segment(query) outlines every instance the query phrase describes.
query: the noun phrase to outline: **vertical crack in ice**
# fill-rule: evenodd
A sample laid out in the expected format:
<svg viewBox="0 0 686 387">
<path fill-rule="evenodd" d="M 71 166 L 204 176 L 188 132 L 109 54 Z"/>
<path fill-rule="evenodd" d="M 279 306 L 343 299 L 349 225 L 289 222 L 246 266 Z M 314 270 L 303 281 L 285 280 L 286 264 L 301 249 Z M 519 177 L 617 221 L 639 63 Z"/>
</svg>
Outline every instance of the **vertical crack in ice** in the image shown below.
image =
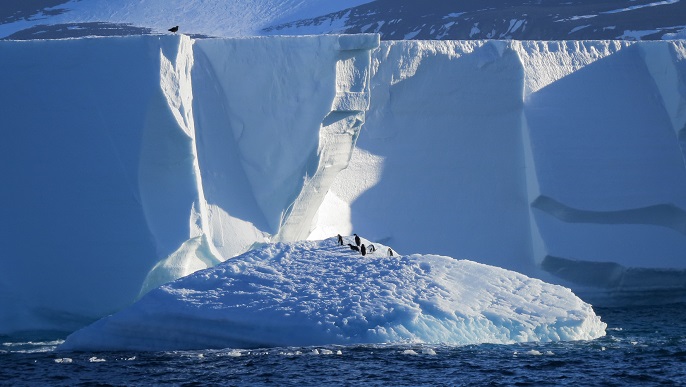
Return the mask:
<svg viewBox="0 0 686 387">
<path fill-rule="evenodd" d="M 526 114 L 522 110 L 522 124 L 521 126 L 525 173 L 527 196 L 529 203 L 532 203 L 536 197 L 540 195 L 540 188 L 537 175 L 536 170 L 530 135 L 530 130 L 526 118 Z M 544 258 L 546 254 L 546 250 L 545 241 L 542 236 L 535 218 L 532 213 L 533 207 L 531 204 L 529 207 L 529 219 L 531 250 L 531 256 L 535 262 L 539 264 Z M 525 85 L 523 92 L 527 89 Z"/>
<path fill-rule="evenodd" d="M 513 42 L 511 47 L 516 52 L 522 67 L 523 76 L 522 89 L 522 99 L 521 122 L 520 128 L 523 156 L 524 174 L 527 200 L 530 204 L 540 193 L 540 187 L 536 167 L 536 161 L 534 155 L 533 146 L 531 140 L 531 129 L 526 117 L 526 104 L 528 97 L 536 88 L 540 88 L 542 84 L 553 79 L 555 75 L 547 74 L 541 78 L 532 76 L 537 72 L 531 70 L 531 57 L 529 56 L 531 49 L 525 49 L 522 42 Z M 529 205 L 528 211 L 529 215 L 528 217 L 530 237 L 530 257 L 533 264 L 540 264 L 546 254 L 547 249 L 536 219 L 533 215 L 533 207 Z M 543 46 L 536 47 L 547 52 L 547 47 Z M 538 58 L 538 65 L 542 64 L 542 58 Z"/>
<path fill-rule="evenodd" d="M 682 75 L 686 67 L 686 44 L 682 40 L 672 42 L 646 42 L 640 46 L 647 67 L 657 87 L 665 109 L 675 132 L 676 140 L 681 152 L 686 169 L 686 80 Z"/>
<path fill-rule="evenodd" d="M 160 54 L 161 66 L 160 70 L 161 74 L 160 86 L 172 113 L 176 119 L 178 126 L 192 139 L 193 165 L 198 197 L 197 198 L 198 203 L 194 203 L 193 208 L 198 214 L 190 214 L 191 226 L 191 237 L 196 237 L 207 232 L 207 206 L 205 205 L 201 175 L 198 162 L 195 129 L 192 104 L 193 98 L 191 71 L 194 63 L 193 50 L 193 43 L 189 37 L 181 36 L 174 64 L 166 56 L 161 48 Z"/>
<path fill-rule="evenodd" d="M 274 239 L 278 241 L 293 241 L 307 238 L 311 231 L 312 221 L 339 172 L 348 166 L 369 105 L 369 88 L 371 68 L 371 50 L 379 46 L 379 35 L 347 36 L 343 35 L 338 38 L 339 58 L 336 64 L 336 95 L 332 104 L 331 112 L 325 117 L 320 127 L 318 153 L 317 151 L 318 165 L 316 172 L 306 180 L 298 196 L 289 208 L 288 212 L 283 218 L 278 232 Z"/>
<path fill-rule="evenodd" d="M 198 270 L 211 267 L 224 260 L 213 245 L 209 237 L 207 207 L 204 197 L 201 175 L 198 160 L 198 155 L 192 105 L 193 99 L 191 71 L 194 61 L 192 40 L 186 36 L 180 36 L 177 49 L 171 51 L 170 60 L 165 53 L 164 46 L 160 48 L 160 87 L 170 111 L 174 117 L 178 128 L 187 135 L 191 143 L 193 176 L 195 180 L 196 197 L 189 211 L 189 239 L 183 242 L 173 253 L 157 263 L 146 276 L 139 297 L 162 284 L 192 273 Z"/>
</svg>

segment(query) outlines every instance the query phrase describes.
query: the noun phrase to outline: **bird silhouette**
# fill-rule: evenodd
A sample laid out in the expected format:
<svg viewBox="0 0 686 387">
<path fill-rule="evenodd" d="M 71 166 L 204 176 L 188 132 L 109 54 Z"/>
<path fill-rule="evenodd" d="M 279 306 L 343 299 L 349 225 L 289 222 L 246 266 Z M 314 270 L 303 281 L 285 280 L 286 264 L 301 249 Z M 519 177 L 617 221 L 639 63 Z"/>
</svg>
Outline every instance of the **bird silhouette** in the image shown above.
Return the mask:
<svg viewBox="0 0 686 387">
<path fill-rule="evenodd" d="M 175 33 L 178 31 L 179 27 L 180 26 L 175 26 L 171 28 L 168 31 Z"/>
</svg>

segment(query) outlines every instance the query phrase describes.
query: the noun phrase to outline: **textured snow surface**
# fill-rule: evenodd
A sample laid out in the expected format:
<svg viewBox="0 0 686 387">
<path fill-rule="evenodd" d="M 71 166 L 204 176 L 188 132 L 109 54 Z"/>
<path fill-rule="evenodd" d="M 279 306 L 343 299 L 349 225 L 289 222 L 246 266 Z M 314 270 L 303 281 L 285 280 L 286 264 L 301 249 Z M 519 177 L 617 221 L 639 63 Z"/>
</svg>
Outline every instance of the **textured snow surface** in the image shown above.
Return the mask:
<svg viewBox="0 0 686 387">
<path fill-rule="evenodd" d="M 323 241 L 267 244 L 212 268 L 200 271 L 152 291 L 134 305 L 70 335 L 60 349 L 65 350 L 158 350 L 220 348 L 236 348 L 366 343 L 437 343 L 461 345 L 479 343 L 503 343 L 593 339 L 604 335 L 606 326 L 588 305 L 566 288 L 550 284 L 510 271 L 469 261 L 434 255 L 389 256 L 387 246 L 374 244 L 377 250 L 364 256 L 331 238 Z M 346 243 L 352 242 L 352 237 L 346 237 Z"/>
</svg>

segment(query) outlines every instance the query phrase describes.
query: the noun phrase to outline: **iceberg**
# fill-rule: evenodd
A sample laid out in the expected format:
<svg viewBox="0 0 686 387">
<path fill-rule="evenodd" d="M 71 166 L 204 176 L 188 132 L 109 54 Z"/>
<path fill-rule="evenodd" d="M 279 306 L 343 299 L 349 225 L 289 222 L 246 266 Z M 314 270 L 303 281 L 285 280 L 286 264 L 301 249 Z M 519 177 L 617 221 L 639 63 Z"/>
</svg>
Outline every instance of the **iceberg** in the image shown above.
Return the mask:
<svg viewBox="0 0 686 387">
<path fill-rule="evenodd" d="M 152 290 L 134 305 L 71 334 L 57 350 L 72 351 L 124 350 L 151 351 L 218 348 L 245 348 L 375 343 L 430 343 L 454 345 L 572 340 L 591 340 L 605 335 L 606 324 L 595 314 L 591 306 L 578 298 L 567 288 L 550 284 L 507 270 L 470 261 L 435 255 L 389 255 L 387 246 L 375 243 L 376 250 L 364 256 L 331 238 L 326 240 L 267 244 L 211 268 L 200 271 Z"/>
<path fill-rule="evenodd" d="M 403 251 L 465 258 L 564 286 L 595 306 L 686 301 L 686 56 L 685 41 L 628 42 L 606 41 L 380 41 L 377 34 L 203 39 L 179 35 L 20 41 L 0 41 L 0 73 L 3 139 L 0 143 L 0 231 L 0 335 L 27 330 L 72 331 L 124 308 L 162 284 L 229 260 L 263 243 L 322 239 L 355 232 Z"/>
</svg>

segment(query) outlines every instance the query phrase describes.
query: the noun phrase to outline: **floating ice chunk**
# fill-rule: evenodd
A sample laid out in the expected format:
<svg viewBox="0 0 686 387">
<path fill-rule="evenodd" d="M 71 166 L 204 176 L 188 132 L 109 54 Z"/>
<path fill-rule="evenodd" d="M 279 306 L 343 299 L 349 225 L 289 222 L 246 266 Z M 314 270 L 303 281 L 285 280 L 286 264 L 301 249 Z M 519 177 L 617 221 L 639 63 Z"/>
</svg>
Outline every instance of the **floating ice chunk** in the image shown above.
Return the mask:
<svg viewBox="0 0 686 387">
<path fill-rule="evenodd" d="M 200 271 L 154 290 L 130 307 L 70 335 L 60 349 L 69 350 L 159 350 L 219 348 L 236 348 L 371 343 L 442 343 L 454 345 L 481 343 L 505 343 L 593 339 L 605 335 L 606 326 L 588 305 L 566 288 L 550 284 L 510 271 L 469 261 L 434 255 L 386 256 L 387 247 L 375 242 L 377 251 L 363 256 L 331 238 L 323 241 L 306 241 L 266 245 L 210 269 Z M 314 348 L 310 354 L 331 354 L 331 350 Z"/>
</svg>

